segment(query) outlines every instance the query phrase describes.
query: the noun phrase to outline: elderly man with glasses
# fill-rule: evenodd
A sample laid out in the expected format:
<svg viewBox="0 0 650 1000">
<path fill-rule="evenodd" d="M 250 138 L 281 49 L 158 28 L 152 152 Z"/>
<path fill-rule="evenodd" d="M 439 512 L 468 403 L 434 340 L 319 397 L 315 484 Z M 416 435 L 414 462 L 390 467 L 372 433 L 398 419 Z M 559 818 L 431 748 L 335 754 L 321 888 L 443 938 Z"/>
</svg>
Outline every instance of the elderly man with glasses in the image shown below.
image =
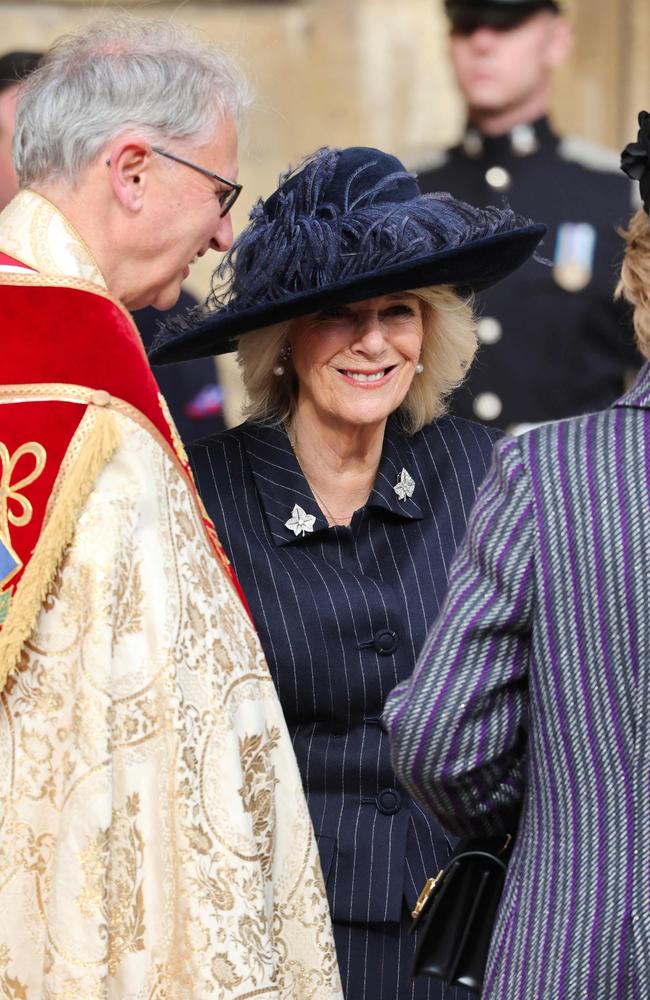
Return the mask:
<svg viewBox="0 0 650 1000">
<path fill-rule="evenodd" d="M 125 18 L 100 22 L 55 44 L 22 87 L 16 120 L 15 159 L 21 190 L 0 216 L 0 307 L 2 312 L 0 424 L 0 908 L 0 978 L 16 996 L 206 998 L 318 996 L 319 1000 L 341 1000 L 340 983 L 316 846 L 288 733 L 271 678 L 232 570 L 196 493 L 182 445 L 156 385 L 128 310 L 150 305 L 164 310 L 174 304 L 193 259 L 211 249 L 226 250 L 232 243 L 231 207 L 237 195 L 237 124 L 248 102 L 247 85 L 227 55 L 171 24 Z"/>
</svg>

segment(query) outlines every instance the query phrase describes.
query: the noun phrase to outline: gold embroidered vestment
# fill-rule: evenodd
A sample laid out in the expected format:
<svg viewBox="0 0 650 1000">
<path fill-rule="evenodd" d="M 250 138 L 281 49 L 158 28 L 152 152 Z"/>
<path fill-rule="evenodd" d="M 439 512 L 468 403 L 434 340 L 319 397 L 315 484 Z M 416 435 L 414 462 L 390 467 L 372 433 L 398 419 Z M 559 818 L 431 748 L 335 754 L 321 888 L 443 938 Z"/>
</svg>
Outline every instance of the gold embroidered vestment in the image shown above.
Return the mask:
<svg viewBox="0 0 650 1000">
<path fill-rule="evenodd" d="M 95 383 L 43 378 L 44 360 L 36 380 L 0 384 L 0 615 L 0 646 L 7 675 L 0 703 L 0 1000 L 176 1000 L 264 998 L 342 1000 L 318 853 L 287 729 L 257 636 L 216 548 L 188 476 L 184 456 L 166 419 Z M 47 287 L 105 301 L 101 275 L 85 247 L 54 207 L 32 192 L 23 192 L 0 217 L 0 251 L 19 262 L 0 268 L 0 296 Z M 54 407 L 70 416 L 70 435 L 55 465 L 48 449 Z M 67 333 L 50 313 L 51 335 L 65 352 Z M 36 530 L 35 545 L 21 548 L 21 531 Z M 101 379 L 103 328 L 94 345 Z M 21 440 L 21 412 L 30 432 Z"/>
</svg>

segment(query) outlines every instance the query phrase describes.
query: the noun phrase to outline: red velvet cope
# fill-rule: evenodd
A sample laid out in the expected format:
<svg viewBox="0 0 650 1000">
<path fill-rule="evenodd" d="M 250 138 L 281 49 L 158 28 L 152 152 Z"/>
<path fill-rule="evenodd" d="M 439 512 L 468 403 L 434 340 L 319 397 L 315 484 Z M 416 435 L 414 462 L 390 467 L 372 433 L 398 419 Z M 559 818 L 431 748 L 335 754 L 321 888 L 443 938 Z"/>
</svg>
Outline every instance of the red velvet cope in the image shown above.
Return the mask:
<svg viewBox="0 0 650 1000">
<path fill-rule="evenodd" d="M 176 455 L 198 503 L 196 488 L 184 455 L 176 448 L 170 427 L 161 406 L 158 387 L 150 368 L 138 332 L 130 319 L 112 300 L 91 291 L 63 286 L 4 284 L 0 272 L 0 314 L 2 318 L 2 338 L 0 342 L 0 378 L 2 384 L 46 387 L 61 383 L 105 391 L 131 405 L 151 421 Z M 38 437 L 26 411 L 11 404 L 0 405 L 0 441 L 39 441 L 51 457 L 51 468 L 40 486 L 35 482 L 41 525 L 48 493 L 42 494 L 47 482 L 52 486 L 62 458 L 85 408 L 76 403 L 50 402 L 38 403 L 41 422 L 44 410 L 52 406 L 51 416 L 42 423 Z M 248 607 L 236 577 L 209 521 L 204 517 L 214 551 L 229 575 L 247 611 Z M 30 541 L 17 548 L 14 539 L 19 530 L 11 532 L 11 545 L 23 559 L 23 553 L 31 554 L 35 539 L 31 532 Z M 61 417 L 66 407 L 70 409 L 70 416 Z M 61 394 L 53 388 L 50 397 Z"/>
<path fill-rule="evenodd" d="M 0 357 L 3 384 L 43 384 L 62 383 L 103 390 L 135 407 L 151 421 L 169 444 L 173 444 L 171 434 L 158 400 L 158 387 L 147 360 L 138 334 L 132 322 L 113 301 L 83 289 L 26 285 L 0 285 L 0 299 L 3 324 Z"/>
</svg>

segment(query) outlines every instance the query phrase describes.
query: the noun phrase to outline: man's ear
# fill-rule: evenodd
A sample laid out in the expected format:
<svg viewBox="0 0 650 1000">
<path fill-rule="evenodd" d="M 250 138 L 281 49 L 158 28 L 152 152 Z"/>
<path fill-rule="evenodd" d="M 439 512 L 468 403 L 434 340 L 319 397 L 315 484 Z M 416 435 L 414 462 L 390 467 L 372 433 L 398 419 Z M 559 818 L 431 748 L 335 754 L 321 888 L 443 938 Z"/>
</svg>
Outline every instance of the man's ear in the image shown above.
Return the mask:
<svg viewBox="0 0 650 1000">
<path fill-rule="evenodd" d="M 112 142 L 106 158 L 114 194 L 125 210 L 129 212 L 137 212 L 141 210 L 146 189 L 149 179 L 153 157 L 151 146 L 146 140 L 131 136 Z"/>
<path fill-rule="evenodd" d="M 554 69 L 564 63 L 570 54 L 573 47 L 574 37 L 574 31 L 573 26 L 567 17 L 561 14 L 552 14 L 553 18 L 552 31 L 547 56 L 549 68 Z"/>
</svg>

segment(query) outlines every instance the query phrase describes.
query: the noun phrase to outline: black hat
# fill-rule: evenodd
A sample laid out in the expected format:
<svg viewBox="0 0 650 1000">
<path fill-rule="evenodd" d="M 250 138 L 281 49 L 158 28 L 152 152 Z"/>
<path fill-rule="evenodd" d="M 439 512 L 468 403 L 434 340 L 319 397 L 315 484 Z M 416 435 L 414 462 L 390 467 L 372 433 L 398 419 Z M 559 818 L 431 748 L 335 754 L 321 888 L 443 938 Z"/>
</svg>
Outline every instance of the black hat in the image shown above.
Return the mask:
<svg viewBox="0 0 650 1000">
<path fill-rule="evenodd" d="M 638 123 L 639 127 L 636 141 L 628 144 L 621 153 L 621 168 L 630 178 L 639 182 L 640 194 L 646 213 L 650 215 L 650 114 L 644 110 L 638 113 Z"/>
<path fill-rule="evenodd" d="M 421 195 L 414 174 L 408 173 L 397 158 L 375 149 L 356 147 L 340 150 L 325 147 L 306 159 L 297 170 L 282 177 L 279 188 L 265 201 L 258 201 L 251 213 L 251 222 L 239 236 L 215 275 L 224 283 L 213 291 L 209 304 L 215 308 L 165 330 L 149 355 L 154 364 L 162 364 L 233 351 L 240 335 L 336 305 L 348 304 L 389 293 L 445 284 L 470 291 L 485 288 L 506 276 L 531 256 L 546 229 L 503 208 L 476 209 L 445 194 Z"/>
<path fill-rule="evenodd" d="M 42 58 L 43 53 L 30 51 L 11 51 L 0 56 L 0 92 L 16 84 L 25 77 L 31 74 L 38 66 Z"/>
<path fill-rule="evenodd" d="M 463 32 L 468 32 L 480 26 L 488 26 L 498 29 L 506 29 L 514 27 L 539 10 L 545 9 L 560 12 L 560 6 L 557 0 L 445 0 L 445 9 L 454 29 Z"/>
</svg>

